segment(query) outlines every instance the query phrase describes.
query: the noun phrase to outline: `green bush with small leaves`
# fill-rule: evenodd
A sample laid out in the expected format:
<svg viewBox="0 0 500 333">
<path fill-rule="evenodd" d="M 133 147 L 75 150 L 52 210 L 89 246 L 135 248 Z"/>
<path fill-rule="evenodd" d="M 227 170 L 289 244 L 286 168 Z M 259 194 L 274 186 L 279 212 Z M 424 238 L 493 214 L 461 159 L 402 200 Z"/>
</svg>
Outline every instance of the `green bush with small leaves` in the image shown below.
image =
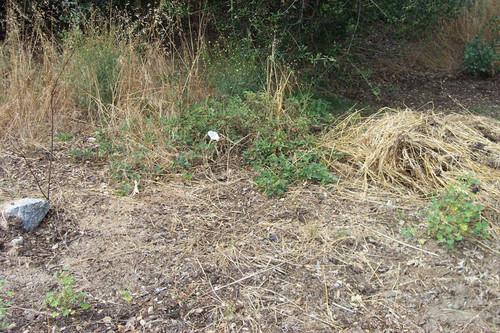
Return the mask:
<svg viewBox="0 0 500 333">
<path fill-rule="evenodd" d="M 496 53 L 495 45 L 491 45 L 483 41 L 479 37 L 474 37 L 467 45 L 464 54 L 464 64 L 463 62 L 464 69 L 467 73 L 475 75 L 491 75 L 494 71 L 494 62 L 498 59 L 498 55 Z"/>
<path fill-rule="evenodd" d="M 314 136 L 308 134 L 298 138 L 291 138 L 292 134 L 281 131 L 277 131 L 270 135 L 259 138 L 253 143 L 255 144 L 242 154 L 247 160 L 259 173 L 255 180 L 256 184 L 266 195 L 283 195 L 289 185 L 293 184 L 300 180 L 307 181 L 318 184 L 327 185 L 336 179 L 328 170 L 318 151 L 315 150 Z"/>
<path fill-rule="evenodd" d="M 331 123 L 335 120 L 331 115 L 332 105 L 325 101 L 315 99 L 308 95 L 283 98 L 282 114 L 278 117 L 275 100 L 268 93 L 256 93 L 247 91 L 241 96 L 233 96 L 220 100 L 208 99 L 203 103 L 190 106 L 180 115 L 171 119 L 165 126 L 175 134 L 170 143 L 180 151 L 173 164 L 173 168 L 184 172 L 188 169 L 199 165 L 204 161 L 202 157 L 214 155 L 217 143 L 207 143 L 207 131 L 212 130 L 216 131 L 232 142 L 242 142 L 238 147 L 246 163 L 254 167 L 258 172 L 255 182 L 266 195 L 283 195 L 289 186 L 301 180 L 324 185 L 330 184 L 335 178 L 329 171 L 325 161 L 321 157 L 314 134 L 318 126 Z"/>
<path fill-rule="evenodd" d="M 449 185 L 440 195 L 434 198 L 432 203 L 426 211 L 426 218 L 428 225 L 428 230 L 429 234 L 435 236 L 440 243 L 444 243 L 447 248 L 455 250 L 455 243 L 460 241 L 470 235 L 484 238 L 488 236 L 486 229 L 488 225 L 486 221 L 481 218 L 481 212 L 484 208 L 473 201 L 473 194 L 470 188 L 473 186 L 478 186 L 479 182 L 470 175 L 461 176 L 459 183 Z"/>
<path fill-rule="evenodd" d="M 499 51 L 500 41 L 500 15 L 497 15 L 489 21 L 485 25 L 471 40 L 466 46 L 464 53 L 464 58 L 463 67 L 465 71 L 470 74 L 477 75 L 490 76 L 500 69 L 500 55 Z"/>
<path fill-rule="evenodd" d="M 66 268 L 53 274 L 53 278 L 57 281 L 57 289 L 46 294 L 45 304 L 53 310 L 52 315 L 53 317 L 74 315 L 78 309 L 86 310 L 90 307 L 89 303 L 85 302 L 85 293 L 82 292 L 78 293 L 74 293 L 74 277 L 69 273 L 69 268 Z"/>
</svg>

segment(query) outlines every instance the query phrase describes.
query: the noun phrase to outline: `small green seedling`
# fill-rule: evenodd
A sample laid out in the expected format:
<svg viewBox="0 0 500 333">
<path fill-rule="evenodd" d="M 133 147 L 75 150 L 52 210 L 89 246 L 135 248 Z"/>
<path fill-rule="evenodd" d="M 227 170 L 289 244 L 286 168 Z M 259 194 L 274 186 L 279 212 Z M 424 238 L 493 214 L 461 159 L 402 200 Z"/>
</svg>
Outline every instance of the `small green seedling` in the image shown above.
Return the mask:
<svg viewBox="0 0 500 333">
<path fill-rule="evenodd" d="M 53 309 L 52 316 L 55 317 L 61 316 L 65 317 L 75 314 L 78 308 L 85 310 L 89 308 L 90 304 L 84 301 L 85 299 L 85 293 L 82 292 L 78 293 L 74 293 L 74 277 L 69 273 L 69 267 L 53 274 L 53 278 L 57 280 L 57 290 L 47 293 L 45 301 L 49 308 Z"/>
<path fill-rule="evenodd" d="M 126 289 L 122 290 L 119 291 L 119 293 L 127 302 L 131 302 L 132 298 L 132 295 L 130 294 L 131 288 L 129 285 Z"/>
<path fill-rule="evenodd" d="M 401 232 L 406 240 L 407 239 L 408 239 L 415 235 L 416 231 L 417 230 L 413 227 L 403 227 L 401 230 Z"/>
</svg>

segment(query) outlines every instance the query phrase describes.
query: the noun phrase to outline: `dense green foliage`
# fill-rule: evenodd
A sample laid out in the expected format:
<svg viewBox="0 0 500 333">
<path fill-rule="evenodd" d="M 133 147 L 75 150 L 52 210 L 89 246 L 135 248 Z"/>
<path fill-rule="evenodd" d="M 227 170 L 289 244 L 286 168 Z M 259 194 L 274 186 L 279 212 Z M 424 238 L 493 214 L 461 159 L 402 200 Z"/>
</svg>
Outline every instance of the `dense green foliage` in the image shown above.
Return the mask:
<svg viewBox="0 0 500 333">
<path fill-rule="evenodd" d="M 332 55 L 338 51 L 337 44 L 358 34 L 372 33 L 374 29 L 392 29 L 408 36 L 418 36 L 422 31 L 432 28 L 444 18 L 454 16 L 472 1 L 470 0 L 404 0 L 400 1 L 386 0 L 367 1 L 347 0 L 324 0 L 320 1 L 304 0 L 275 0 L 193 1 L 137 0 L 133 1 L 117 0 L 99 1 L 95 0 L 65 1 L 31 0 L 27 1 L 13 1 L 28 19 L 25 23 L 29 26 L 30 18 L 45 17 L 45 22 L 50 31 L 59 32 L 82 24 L 82 17 L 94 14 L 96 9 L 105 15 L 118 12 L 128 16 L 136 33 L 146 28 L 156 30 L 157 35 L 164 36 L 169 34 L 165 30 L 175 26 L 186 31 L 196 31 L 196 24 L 209 17 L 209 36 L 222 35 L 251 43 L 268 55 L 271 50 L 276 55 L 286 56 L 295 60 L 307 60 L 311 61 L 322 59 L 322 54 Z"/>
<path fill-rule="evenodd" d="M 479 33 L 478 32 L 466 46 L 464 53 L 464 61 L 463 65 L 465 72 L 476 75 L 490 75 L 494 73 L 494 71 L 500 69 L 500 16 L 496 16 L 487 23 Z"/>
<path fill-rule="evenodd" d="M 189 106 L 179 116 L 148 120 L 158 124 L 164 132 L 172 133 L 170 141 L 163 144 L 169 147 L 177 147 L 178 155 L 171 167 L 172 171 L 183 172 L 187 179 L 191 177 L 190 170 L 197 167 L 207 168 L 230 150 L 234 154 L 242 153 L 245 162 L 255 168 L 258 172 L 256 183 L 267 195 L 283 195 L 289 185 L 302 181 L 327 185 L 336 179 L 330 172 L 322 156 L 322 152 L 317 150 L 316 138 L 312 133 L 312 127 L 319 123 L 326 124 L 333 122 L 334 118 L 330 114 L 332 107 L 329 103 L 306 96 L 286 99 L 283 103 L 284 108 L 280 117 L 276 112 L 276 102 L 267 94 L 246 91 L 241 97 L 237 95 L 220 100 L 209 98 L 203 103 Z M 152 154 L 147 150 L 139 150 L 132 154 L 126 154 L 126 146 L 132 144 L 124 139 L 123 144 L 111 144 L 106 138 L 106 130 L 104 127 L 99 137 L 101 152 L 118 160 L 114 167 L 117 181 L 122 182 L 125 187 L 121 189 L 121 194 L 128 194 L 131 189 L 131 182 L 140 178 L 140 174 L 153 174 L 162 170 L 148 170 L 140 163 L 145 154 Z M 222 138 L 219 142 L 209 140 L 207 132 L 211 130 L 221 134 Z M 122 137 L 127 138 L 133 129 L 124 125 Z M 85 152 L 77 151 L 73 156 L 81 158 Z M 121 162 L 124 155 L 128 155 L 128 163 Z"/>
</svg>

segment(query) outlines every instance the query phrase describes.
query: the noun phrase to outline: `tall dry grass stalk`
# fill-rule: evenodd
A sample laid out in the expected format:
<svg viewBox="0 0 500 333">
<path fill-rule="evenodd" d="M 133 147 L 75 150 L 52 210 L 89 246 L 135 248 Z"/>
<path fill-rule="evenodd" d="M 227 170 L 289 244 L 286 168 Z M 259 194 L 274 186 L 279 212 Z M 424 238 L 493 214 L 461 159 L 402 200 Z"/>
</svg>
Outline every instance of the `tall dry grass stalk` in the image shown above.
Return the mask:
<svg viewBox="0 0 500 333">
<path fill-rule="evenodd" d="M 431 70 L 454 71 L 460 69 L 463 61 L 463 52 L 467 43 L 494 17 L 500 15 L 500 1 L 494 0 L 483 0 L 479 1 L 474 1 L 470 8 L 464 10 L 463 13 L 456 18 L 448 20 L 442 23 L 429 38 L 422 38 L 419 42 L 410 44 L 406 52 L 410 62 Z"/>
<path fill-rule="evenodd" d="M 296 79 L 292 72 L 289 68 L 278 63 L 276 59 L 276 46 L 277 42 L 275 37 L 272 45 L 271 54 L 268 58 L 266 64 L 266 80 L 265 91 L 266 95 L 272 99 L 275 115 L 278 120 L 279 121 L 284 110 L 283 103 L 287 92 L 293 90 L 293 86 L 298 86 Z"/>
</svg>

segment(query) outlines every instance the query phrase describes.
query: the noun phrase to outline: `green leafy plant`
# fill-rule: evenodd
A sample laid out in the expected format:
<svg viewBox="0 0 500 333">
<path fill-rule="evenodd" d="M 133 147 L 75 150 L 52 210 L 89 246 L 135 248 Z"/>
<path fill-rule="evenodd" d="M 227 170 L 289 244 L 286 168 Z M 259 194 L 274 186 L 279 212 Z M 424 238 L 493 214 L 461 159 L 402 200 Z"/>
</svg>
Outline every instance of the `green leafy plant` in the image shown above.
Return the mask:
<svg viewBox="0 0 500 333">
<path fill-rule="evenodd" d="M 85 310 L 91 307 L 89 303 L 85 302 L 85 293 L 82 292 L 78 293 L 74 293 L 74 279 L 68 270 L 71 268 L 66 268 L 53 274 L 53 278 L 57 281 L 57 289 L 46 294 L 45 303 L 49 308 L 53 309 L 52 316 L 55 317 L 61 316 L 66 317 L 75 314 L 78 308 Z"/>
<path fill-rule="evenodd" d="M 440 243 L 444 243 L 448 249 L 455 250 L 455 243 L 463 239 L 470 234 L 484 238 L 488 236 L 486 229 L 488 225 L 486 221 L 482 219 L 480 214 L 483 209 L 481 205 L 474 203 L 473 198 L 473 194 L 470 189 L 473 186 L 478 186 L 479 182 L 470 175 L 461 176 L 459 183 L 449 185 L 440 195 L 434 198 L 432 203 L 426 211 L 426 218 L 428 225 L 428 230 L 429 234 L 435 236 Z"/>
<path fill-rule="evenodd" d="M 499 57 L 496 53 L 495 45 L 491 45 L 483 41 L 476 36 L 468 43 L 465 49 L 464 54 L 464 64 L 463 62 L 464 69 L 467 73 L 477 75 L 491 75 L 494 70 L 494 63 Z"/>
<path fill-rule="evenodd" d="M 119 291 L 119 293 L 127 302 L 131 302 L 132 298 L 131 292 L 131 288 L 129 285 L 126 289 L 122 290 Z"/>
<path fill-rule="evenodd" d="M 246 142 L 242 146 L 242 154 L 247 164 L 252 165 L 259 173 L 255 180 L 258 187 L 268 195 L 283 195 L 288 186 L 300 180 L 326 185 L 332 182 L 335 178 L 328 170 L 327 166 L 318 149 L 313 132 L 320 124 L 324 125 L 334 121 L 330 114 L 331 106 L 330 102 L 315 99 L 307 95 L 302 95 L 283 99 L 282 107 L 283 113 L 279 118 L 276 111 L 276 103 L 270 95 L 265 93 L 255 93 L 246 91 L 242 96 L 232 96 L 221 101 L 210 99 L 201 104 L 197 104 L 187 108 L 185 112 L 167 124 L 177 129 L 172 143 L 182 150 L 173 162 L 173 169 L 185 171 L 199 164 L 207 156 L 214 156 L 214 145 L 206 142 L 207 130 L 216 130 L 230 141 L 236 142 L 245 138 Z"/>
<path fill-rule="evenodd" d="M 244 155 L 250 163 L 260 172 L 255 181 L 258 187 L 262 189 L 266 195 L 283 195 L 289 185 L 293 184 L 300 180 L 326 185 L 337 179 L 328 170 L 327 166 L 323 164 L 318 152 L 314 150 L 314 142 L 312 136 L 306 136 L 301 139 L 293 139 L 286 133 L 277 131 L 273 135 L 258 139 L 251 148 L 244 152 Z"/>
<path fill-rule="evenodd" d="M 93 158 L 94 156 L 94 152 L 92 148 L 81 149 L 72 147 L 69 151 L 69 154 L 76 160 L 88 160 Z"/>
<path fill-rule="evenodd" d="M 4 280 L 0 280 L 0 329 L 5 329 L 10 325 L 2 320 L 5 316 L 7 312 L 7 308 L 9 308 L 11 304 L 11 302 L 10 301 L 6 301 L 5 298 L 9 298 L 13 296 L 13 292 L 9 292 L 5 293 L 2 292 L 3 286 L 4 285 L 6 281 Z"/>
<path fill-rule="evenodd" d="M 408 239 L 415 235 L 416 229 L 413 227 L 403 227 L 401 230 L 401 232 L 406 240 L 407 239 Z"/>
</svg>

